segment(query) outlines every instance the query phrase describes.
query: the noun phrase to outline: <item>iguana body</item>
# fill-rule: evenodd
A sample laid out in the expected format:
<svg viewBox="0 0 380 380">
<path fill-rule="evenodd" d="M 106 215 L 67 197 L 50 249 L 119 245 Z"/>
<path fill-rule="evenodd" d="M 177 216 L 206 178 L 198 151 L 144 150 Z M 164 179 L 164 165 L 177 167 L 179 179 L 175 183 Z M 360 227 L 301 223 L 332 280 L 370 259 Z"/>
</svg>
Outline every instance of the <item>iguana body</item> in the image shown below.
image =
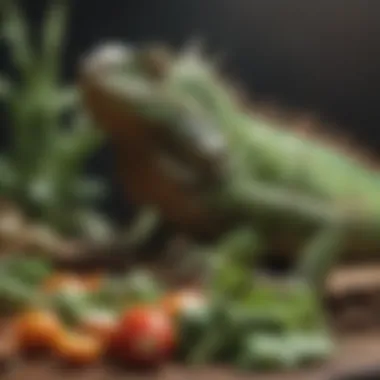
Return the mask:
<svg viewBox="0 0 380 380">
<path fill-rule="evenodd" d="M 191 50 L 177 55 L 164 55 L 165 49 L 147 49 L 133 50 L 120 46 L 108 46 L 95 51 L 83 61 L 80 80 L 85 105 L 99 126 L 108 133 L 116 148 L 120 174 L 130 198 L 137 203 L 157 206 L 165 218 L 196 236 L 226 236 L 240 230 L 251 231 L 263 238 L 271 246 L 283 248 L 286 240 L 293 247 L 306 244 L 306 251 L 326 251 L 319 254 L 322 261 L 328 255 L 335 256 L 344 231 L 344 242 L 348 243 L 351 235 L 356 237 L 349 243 L 365 242 L 368 249 L 380 248 L 380 177 L 350 159 L 313 142 L 300 139 L 289 131 L 277 129 L 243 111 L 228 89 L 217 76 L 212 67 Z"/>
</svg>

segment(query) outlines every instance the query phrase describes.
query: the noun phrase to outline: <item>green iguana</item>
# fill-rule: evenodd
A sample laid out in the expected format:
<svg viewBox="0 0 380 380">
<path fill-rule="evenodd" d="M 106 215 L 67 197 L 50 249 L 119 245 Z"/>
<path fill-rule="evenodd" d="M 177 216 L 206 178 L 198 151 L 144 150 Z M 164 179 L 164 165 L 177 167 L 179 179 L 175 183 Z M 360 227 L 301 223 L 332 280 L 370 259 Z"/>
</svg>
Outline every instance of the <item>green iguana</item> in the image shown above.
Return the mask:
<svg viewBox="0 0 380 380">
<path fill-rule="evenodd" d="M 129 197 L 138 204 L 151 205 L 157 207 L 165 219 L 196 237 L 219 236 L 223 242 L 244 235 L 247 251 L 257 236 L 269 246 L 282 246 L 285 241 L 295 241 L 300 249 L 300 261 L 297 267 L 301 274 L 315 281 L 322 281 L 328 268 L 335 261 L 342 250 L 353 247 L 380 248 L 380 176 L 349 158 L 310 140 L 304 140 L 287 130 L 274 127 L 245 111 L 214 68 L 195 50 L 190 48 L 176 54 L 161 46 L 150 46 L 137 49 L 128 46 L 109 44 L 96 49 L 82 60 L 79 82 L 85 106 L 94 120 L 110 137 L 115 147 L 121 176 Z"/>
</svg>

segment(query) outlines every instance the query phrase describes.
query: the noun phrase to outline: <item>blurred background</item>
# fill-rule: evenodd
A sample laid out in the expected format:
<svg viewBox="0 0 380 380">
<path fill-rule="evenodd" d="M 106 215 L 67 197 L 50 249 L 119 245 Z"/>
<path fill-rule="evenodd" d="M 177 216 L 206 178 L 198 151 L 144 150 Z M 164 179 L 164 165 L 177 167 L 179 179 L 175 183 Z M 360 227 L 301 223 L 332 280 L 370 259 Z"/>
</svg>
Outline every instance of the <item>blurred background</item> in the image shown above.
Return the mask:
<svg viewBox="0 0 380 380">
<path fill-rule="evenodd" d="M 156 0 L 82 0 L 72 2 L 65 53 L 63 57 L 64 80 L 75 81 L 75 69 L 81 54 L 103 40 L 126 40 L 132 43 L 149 40 L 164 40 L 178 47 L 193 36 L 203 37 L 211 53 L 221 53 L 226 56 L 225 69 L 243 85 L 249 94 L 260 100 L 275 100 L 281 104 L 305 108 L 317 113 L 324 119 L 337 123 L 344 134 L 351 136 L 357 143 L 371 149 L 376 154 L 380 148 L 379 115 L 378 108 L 380 93 L 380 46 L 379 42 L 380 28 L 378 18 L 380 2 L 368 0 L 324 0 L 316 1 L 294 0 L 281 1 L 275 0 Z M 32 24 L 33 38 L 38 39 L 38 30 L 47 1 L 35 0 L 21 2 Z M 91 160 L 90 169 L 108 175 L 110 170 L 109 154 L 105 148 Z M 117 194 L 108 199 L 106 207 L 119 210 L 122 215 Z M 0 69 L 7 71 L 12 67 L 5 54 L 1 53 Z M 6 121 L 1 123 L 1 141 L 6 145 L 7 137 Z"/>
<path fill-rule="evenodd" d="M 168 0 L 151 1 L 147 0 L 88 0 L 84 1 L 72 1 L 72 14 L 70 22 L 67 48 L 64 60 L 66 78 L 72 79 L 75 71 L 75 66 L 80 55 L 95 44 L 106 39 L 121 39 L 133 42 L 149 40 L 164 40 L 178 46 L 193 36 L 203 36 L 211 51 L 225 53 L 229 69 L 244 83 L 248 90 L 264 97 L 278 98 L 287 103 L 315 108 L 343 124 L 346 128 L 355 132 L 361 141 L 380 147 L 380 140 L 377 125 L 380 119 L 378 110 L 380 82 L 380 45 L 378 41 L 380 30 L 378 19 L 380 5 L 377 1 L 365 0 L 306 1 L 298 0 L 210 0 L 206 1 Z M 37 26 L 41 21 L 42 12 L 47 0 L 24 1 L 26 10 Z"/>
</svg>

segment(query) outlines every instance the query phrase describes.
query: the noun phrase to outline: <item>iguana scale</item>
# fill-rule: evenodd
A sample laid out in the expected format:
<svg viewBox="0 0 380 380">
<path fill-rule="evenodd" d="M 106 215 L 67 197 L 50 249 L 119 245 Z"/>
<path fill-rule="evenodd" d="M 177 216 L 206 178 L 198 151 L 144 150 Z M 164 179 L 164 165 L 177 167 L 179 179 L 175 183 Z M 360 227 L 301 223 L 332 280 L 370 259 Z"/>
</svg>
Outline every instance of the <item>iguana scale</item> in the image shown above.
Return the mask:
<svg viewBox="0 0 380 380">
<path fill-rule="evenodd" d="M 275 127 L 245 111 L 215 70 L 197 51 L 190 48 L 176 54 L 161 46 L 134 48 L 129 46 L 109 44 L 95 49 L 82 61 L 79 82 L 85 106 L 96 123 L 105 130 L 115 146 L 120 174 L 129 197 L 138 204 L 157 206 L 164 218 L 197 237 L 218 236 L 226 240 L 242 231 L 247 234 L 258 235 L 271 246 L 282 248 L 285 240 L 298 243 L 291 247 L 303 247 L 299 269 L 306 276 L 319 276 L 345 246 L 351 248 L 353 244 L 360 248 L 364 242 L 367 249 L 380 248 L 380 176 L 350 158 L 311 140 L 305 140 L 289 131 Z"/>
</svg>

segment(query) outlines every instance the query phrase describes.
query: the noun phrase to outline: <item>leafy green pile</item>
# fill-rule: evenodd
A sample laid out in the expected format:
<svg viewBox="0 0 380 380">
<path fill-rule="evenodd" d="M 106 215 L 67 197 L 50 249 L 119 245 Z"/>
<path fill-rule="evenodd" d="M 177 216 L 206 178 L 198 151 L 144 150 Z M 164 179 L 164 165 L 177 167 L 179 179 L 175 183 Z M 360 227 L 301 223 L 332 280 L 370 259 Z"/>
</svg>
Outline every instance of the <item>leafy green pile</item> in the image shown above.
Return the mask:
<svg viewBox="0 0 380 380">
<path fill-rule="evenodd" d="M 297 286 L 284 292 L 273 288 L 258 284 L 244 303 L 239 300 L 212 300 L 201 308 L 190 308 L 180 316 L 181 340 L 180 357 L 188 363 L 195 364 L 203 364 L 215 362 L 231 363 L 239 368 L 261 370 L 279 370 L 296 368 L 328 359 L 333 349 L 333 344 L 329 335 L 318 307 L 313 301 L 312 294 L 305 288 Z"/>
<path fill-rule="evenodd" d="M 231 297 L 224 293 L 220 293 L 214 288 L 212 292 L 205 292 L 204 302 L 184 305 L 176 316 L 174 323 L 178 334 L 177 359 L 188 364 L 195 365 L 215 363 L 227 363 L 244 370 L 276 370 L 293 369 L 324 361 L 330 357 L 334 348 L 319 303 L 310 288 L 301 283 L 292 281 L 278 286 L 262 281 L 257 281 L 241 296 Z M 53 269 L 47 261 L 19 256 L 1 259 L 0 288 L 0 303 L 2 310 L 11 313 L 23 311 L 31 307 L 54 310 L 66 324 L 75 326 L 82 321 L 97 315 L 116 317 L 122 314 L 128 306 L 133 307 L 142 303 L 157 305 L 170 291 L 160 284 L 152 274 L 140 270 L 117 276 L 113 275 L 105 276 L 100 287 L 93 291 L 72 287 L 65 287 L 53 292 L 46 292 L 41 285 L 53 273 Z"/>
<path fill-rule="evenodd" d="M 255 277 L 251 266 L 247 264 L 247 259 L 252 256 L 253 251 L 247 252 L 246 247 L 256 248 L 256 255 L 260 248 L 259 240 L 253 242 L 253 235 L 244 231 L 239 231 L 220 244 L 214 253 L 216 261 L 208 283 L 208 302 L 201 307 L 190 308 L 180 316 L 179 323 L 181 334 L 181 344 L 180 357 L 189 363 L 202 364 L 213 362 L 230 363 L 241 368 L 261 370 L 267 369 L 274 370 L 294 369 L 308 364 L 322 362 L 329 358 L 333 351 L 334 346 L 325 320 L 319 292 L 308 282 L 301 278 L 292 277 L 288 279 L 282 279 L 277 283 L 268 279 L 263 280 Z M 251 243 L 247 244 L 249 238 Z"/>
<path fill-rule="evenodd" d="M 98 309 L 114 312 L 121 312 L 130 303 L 149 302 L 158 298 L 164 291 L 152 275 L 141 270 L 137 270 L 127 274 L 105 276 L 101 286 L 96 291 L 90 292 L 83 288 L 63 287 L 60 291 L 48 292 L 43 288 L 44 281 L 53 275 L 55 270 L 50 261 L 44 259 L 27 257 L 23 255 L 15 255 L 11 257 L 4 257 L 0 259 L 0 308 L 3 313 L 13 313 L 31 308 L 53 308 L 68 322 L 77 320 L 83 315 Z"/>
<path fill-rule="evenodd" d="M 60 81 L 62 53 L 64 46 L 65 29 L 68 13 L 68 0 L 54 0 L 49 3 L 41 33 L 41 40 L 38 48 L 33 49 L 32 31 L 16 0 L 4 0 L 1 5 L 1 38 L 9 52 L 12 64 L 18 73 L 12 77 L 6 74 L 0 75 L 0 97 L 6 108 L 11 128 L 11 145 L 9 150 L 0 157 L 0 195 L 16 201 L 29 215 L 41 217 L 42 221 L 65 233 L 92 233 L 92 237 L 97 237 L 101 231 L 107 232 L 108 223 L 94 211 L 94 202 L 104 195 L 105 187 L 100 181 L 84 177 L 84 165 L 89 157 L 102 141 L 102 135 L 92 127 L 81 109 L 78 95 L 75 86 L 66 86 Z"/>
</svg>

